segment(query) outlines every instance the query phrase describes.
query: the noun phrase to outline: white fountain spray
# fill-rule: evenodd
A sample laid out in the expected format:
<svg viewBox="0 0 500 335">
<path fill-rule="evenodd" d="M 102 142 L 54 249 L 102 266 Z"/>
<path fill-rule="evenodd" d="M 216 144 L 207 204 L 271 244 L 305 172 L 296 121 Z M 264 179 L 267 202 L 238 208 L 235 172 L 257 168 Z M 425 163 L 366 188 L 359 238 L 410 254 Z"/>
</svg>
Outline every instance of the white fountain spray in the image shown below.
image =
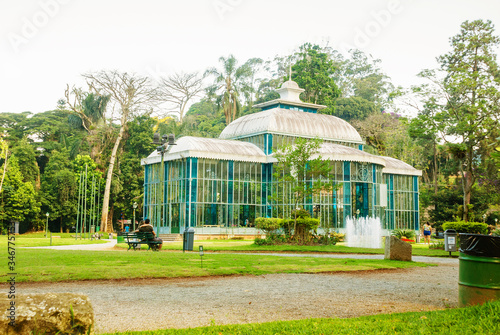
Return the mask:
<svg viewBox="0 0 500 335">
<path fill-rule="evenodd" d="M 347 246 L 352 247 L 377 248 L 382 248 L 382 230 L 380 218 L 367 217 L 355 218 L 347 217 L 346 222 L 346 238 Z"/>
</svg>

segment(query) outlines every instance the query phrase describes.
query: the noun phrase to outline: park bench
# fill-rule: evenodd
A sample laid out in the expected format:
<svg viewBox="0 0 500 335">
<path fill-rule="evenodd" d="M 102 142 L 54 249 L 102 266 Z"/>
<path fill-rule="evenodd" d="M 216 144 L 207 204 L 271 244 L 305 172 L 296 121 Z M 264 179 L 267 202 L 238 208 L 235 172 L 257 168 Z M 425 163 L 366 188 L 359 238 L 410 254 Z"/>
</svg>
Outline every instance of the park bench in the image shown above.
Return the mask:
<svg viewBox="0 0 500 335">
<path fill-rule="evenodd" d="M 124 233 L 122 236 L 128 245 L 128 251 L 132 248 L 135 250 L 139 248 L 141 244 L 148 244 L 148 250 L 159 251 L 159 245 L 163 242 L 154 240 L 154 234 L 150 232 L 133 232 L 131 233 Z"/>
</svg>

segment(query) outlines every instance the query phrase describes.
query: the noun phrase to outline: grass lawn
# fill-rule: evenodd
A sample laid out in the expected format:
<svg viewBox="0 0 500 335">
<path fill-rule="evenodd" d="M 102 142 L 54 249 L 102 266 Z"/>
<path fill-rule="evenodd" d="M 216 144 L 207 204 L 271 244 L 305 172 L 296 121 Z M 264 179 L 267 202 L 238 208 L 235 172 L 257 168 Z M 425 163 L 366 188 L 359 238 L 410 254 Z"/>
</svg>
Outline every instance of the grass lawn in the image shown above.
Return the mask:
<svg viewBox="0 0 500 335">
<path fill-rule="evenodd" d="M 15 236 L 15 248 L 24 247 L 33 247 L 50 246 L 50 233 L 46 239 L 43 232 L 39 233 L 34 233 L 18 235 Z M 78 239 L 73 238 L 74 234 L 68 233 L 52 233 L 52 246 L 68 245 L 83 244 L 91 244 L 106 243 L 106 241 L 100 240 Z M 0 248 L 5 251 L 7 247 L 7 235 L 0 235 Z M 103 237 L 107 237 L 107 235 Z"/>
<path fill-rule="evenodd" d="M 18 282 L 53 282 L 69 280 L 90 280 L 128 278 L 147 278 L 192 277 L 224 275 L 258 275 L 274 273 L 310 273 L 403 268 L 428 265 L 422 263 L 379 260 L 332 259 L 305 257 L 287 257 L 225 254 L 210 253 L 203 256 L 203 268 L 201 268 L 200 256 L 196 253 L 159 252 L 145 251 L 99 251 L 28 249 L 16 249 L 16 269 Z M 0 280 L 4 281 L 8 275 L 0 275 Z"/>
<path fill-rule="evenodd" d="M 254 252 L 300 252 L 331 253 L 348 253 L 371 254 L 384 254 L 384 248 L 377 249 L 363 248 L 354 248 L 345 246 L 343 242 L 332 245 L 302 246 L 300 245 L 266 245 L 260 246 L 253 244 L 253 241 L 245 240 L 202 240 L 198 241 L 194 241 L 194 251 L 198 250 L 199 245 L 203 245 L 205 251 L 231 251 Z M 416 256 L 449 257 L 449 251 L 429 249 L 428 245 L 424 244 L 412 244 L 412 254 Z M 163 249 L 168 250 L 182 250 L 182 242 L 170 242 L 163 244 Z M 120 243 L 116 247 L 128 248 L 127 243 Z M 458 257 L 459 252 L 452 252 L 452 256 Z"/>
<path fill-rule="evenodd" d="M 151 331 L 114 333 L 116 335 L 138 335 L 142 334 L 157 335 L 187 335 L 204 334 L 208 335 L 231 334 L 294 334 L 393 334 L 459 334 L 463 335 L 490 334 L 500 334 L 500 300 L 479 306 L 428 312 L 416 312 L 378 315 L 347 319 L 310 319 L 291 321 L 280 321 L 258 324 L 247 324 L 203 327 L 190 329 L 171 329 Z"/>
</svg>

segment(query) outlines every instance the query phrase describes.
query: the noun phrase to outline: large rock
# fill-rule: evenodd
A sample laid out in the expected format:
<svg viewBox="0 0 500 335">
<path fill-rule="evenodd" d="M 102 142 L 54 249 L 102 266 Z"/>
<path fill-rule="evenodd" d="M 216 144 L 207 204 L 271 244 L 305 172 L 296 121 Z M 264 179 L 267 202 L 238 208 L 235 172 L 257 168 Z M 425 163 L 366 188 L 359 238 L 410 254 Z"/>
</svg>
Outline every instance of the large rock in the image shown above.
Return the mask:
<svg viewBox="0 0 500 335">
<path fill-rule="evenodd" d="M 9 299 L 9 295 L 0 295 L 1 320 L 0 323 L 0 334 L 62 334 L 86 334 L 89 328 L 93 335 L 94 325 L 94 313 L 89 299 L 86 295 L 69 293 L 48 293 L 46 294 L 15 294 L 14 299 Z M 15 320 L 11 319 L 15 316 Z"/>
<path fill-rule="evenodd" d="M 412 247 L 409 243 L 402 241 L 398 238 L 394 236 L 386 236 L 385 245 L 385 259 L 393 260 L 408 261 L 412 261 Z"/>
</svg>

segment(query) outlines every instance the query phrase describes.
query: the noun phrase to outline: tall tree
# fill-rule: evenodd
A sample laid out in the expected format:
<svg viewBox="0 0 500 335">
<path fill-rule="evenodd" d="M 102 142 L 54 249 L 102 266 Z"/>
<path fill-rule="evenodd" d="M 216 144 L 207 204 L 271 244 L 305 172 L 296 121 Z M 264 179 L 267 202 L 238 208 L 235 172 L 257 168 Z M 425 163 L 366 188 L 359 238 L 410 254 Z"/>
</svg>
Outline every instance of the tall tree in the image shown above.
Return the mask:
<svg viewBox="0 0 500 335">
<path fill-rule="evenodd" d="M 112 101 L 118 106 L 120 128 L 110 156 L 103 199 L 101 222 L 101 226 L 104 231 L 108 231 L 112 229 L 111 225 L 108 226 L 108 216 L 111 185 L 116 157 L 119 147 L 127 129 L 128 122 L 135 116 L 144 114 L 150 111 L 157 106 L 160 100 L 159 92 L 151 86 L 149 78 L 127 73 L 121 73 L 117 71 L 103 71 L 95 73 L 88 73 L 83 75 L 87 80 L 90 86 L 98 93 L 110 95 Z"/>
<path fill-rule="evenodd" d="M 333 114 L 335 99 L 340 96 L 340 92 L 333 78 L 334 73 L 336 68 L 328 53 L 324 52 L 318 45 L 312 45 L 307 43 L 301 46 L 298 55 L 298 59 L 292 67 L 292 80 L 296 81 L 299 86 L 306 90 L 302 93 L 303 101 L 311 103 L 329 106 L 321 112 L 328 114 Z"/>
<path fill-rule="evenodd" d="M 262 66 L 263 62 L 262 58 L 251 58 L 246 62 L 244 66 L 248 67 L 249 75 L 245 89 L 243 91 L 247 103 L 250 111 L 252 108 L 254 103 L 255 97 L 257 90 L 256 84 L 262 80 L 259 78 L 255 78 Z"/>
<path fill-rule="evenodd" d="M 17 158 L 24 182 L 30 181 L 36 189 L 39 189 L 40 185 L 40 174 L 38 166 L 36 159 L 36 155 L 35 151 L 33 147 L 25 137 L 22 140 L 18 142 L 16 146 L 12 148 L 12 152 Z"/>
<path fill-rule="evenodd" d="M 138 203 L 140 209 L 142 207 L 144 176 L 144 170 L 140 163 L 141 159 L 149 155 L 156 147 L 151 141 L 153 134 L 153 128 L 155 124 L 155 120 L 148 116 L 140 116 L 129 122 L 129 128 L 123 152 L 120 158 L 118 167 L 120 172 L 117 179 L 121 191 L 113 196 L 114 212 L 114 217 L 116 220 L 120 219 L 119 214 L 123 213 L 125 218 L 132 218 L 133 208 L 132 206 L 134 202 Z M 157 129 L 161 135 L 167 133 L 159 129 Z"/>
<path fill-rule="evenodd" d="M 375 113 L 362 120 L 355 120 L 351 123 L 365 140 L 367 145 L 375 148 L 377 154 L 386 155 L 388 137 L 390 136 L 391 130 L 395 129 L 399 125 L 398 115 L 386 113 Z"/>
<path fill-rule="evenodd" d="M 441 82 L 435 71 L 424 71 L 423 76 L 433 80 L 442 91 L 440 106 L 434 110 L 433 121 L 443 140 L 448 143 L 449 149 L 460 162 L 460 171 L 463 195 L 463 219 L 467 222 L 473 187 L 477 178 L 478 168 L 482 161 L 478 149 L 484 141 L 489 141 L 493 130 L 498 129 L 500 117 L 500 74 L 495 51 L 500 42 L 499 38 L 494 35 L 494 28 L 491 21 L 476 20 L 462 23 L 460 33 L 450 39 L 452 51 L 439 57 L 440 68 L 446 74 Z"/>
<path fill-rule="evenodd" d="M 42 203 L 54 219 L 58 217 L 60 226 L 60 233 L 66 227 L 64 219 L 76 214 L 77 196 L 77 189 L 76 178 L 71 164 L 69 158 L 69 153 L 65 150 L 61 151 L 54 151 L 49 161 L 46 166 L 42 182 Z"/>
<path fill-rule="evenodd" d="M 11 219 L 27 225 L 26 219 L 31 215 L 38 213 L 40 210 L 40 206 L 36 199 L 36 193 L 32 183 L 30 182 L 23 182 L 23 177 L 21 173 L 17 159 L 13 154 L 9 159 L 3 187 L 0 196 L 0 228 L 5 231 Z"/>
<path fill-rule="evenodd" d="M 336 67 L 333 77 L 337 83 L 342 93 L 342 97 L 346 98 L 355 97 L 362 98 L 375 104 L 380 109 L 387 106 L 391 99 L 391 95 L 394 89 L 389 77 L 383 73 L 380 67 L 381 60 L 368 56 L 359 50 L 354 49 L 349 51 L 349 57 L 345 58 L 335 50 L 331 50 L 330 53 Z"/>
<path fill-rule="evenodd" d="M 284 185 L 274 189 L 271 198 L 275 203 L 288 203 L 288 200 L 293 200 L 293 209 L 298 209 L 304 205 L 306 197 L 311 197 L 318 194 L 323 191 L 330 192 L 333 186 L 328 180 L 328 176 L 331 169 L 330 162 L 321 158 L 318 154 L 321 143 L 321 139 L 310 139 L 298 138 L 294 144 L 287 144 L 279 148 L 274 157 L 279 161 L 274 167 L 274 177 L 278 185 Z M 297 210 L 294 213 L 294 234 L 298 233 L 297 228 Z M 290 194 L 292 199 L 287 199 Z M 286 191 L 282 192 L 285 187 Z"/>
<path fill-rule="evenodd" d="M 161 78 L 159 89 L 163 95 L 163 100 L 174 105 L 174 110 L 179 116 L 179 122 L 183 122 L 184 115 L 189 102 L 203 90 L 202 79 L 196 72 L 191 73 L 176 73 L 165 78 Z"/>
<path fill-rule="evenodd" d="M 210 68 L 205 72 L 205 75 L 210 75 L 215 77 L 215 83 L 207 89 L 214 94 L 218 94 L 217 99 L 217 103 L 224 113 L 227 124 L 236 119 L 240 112 L 241 108 L 240 94 L 242 89 L 246 87 L 246 81 L 251 74 L 250 68 L 246 63 L 242 66 L 238 67 L 238 63 L 236 59 L 232 54 L 227 57 L 220 57 L 218 61 L 222 64 L 222 69 Z"/>
</svg>

